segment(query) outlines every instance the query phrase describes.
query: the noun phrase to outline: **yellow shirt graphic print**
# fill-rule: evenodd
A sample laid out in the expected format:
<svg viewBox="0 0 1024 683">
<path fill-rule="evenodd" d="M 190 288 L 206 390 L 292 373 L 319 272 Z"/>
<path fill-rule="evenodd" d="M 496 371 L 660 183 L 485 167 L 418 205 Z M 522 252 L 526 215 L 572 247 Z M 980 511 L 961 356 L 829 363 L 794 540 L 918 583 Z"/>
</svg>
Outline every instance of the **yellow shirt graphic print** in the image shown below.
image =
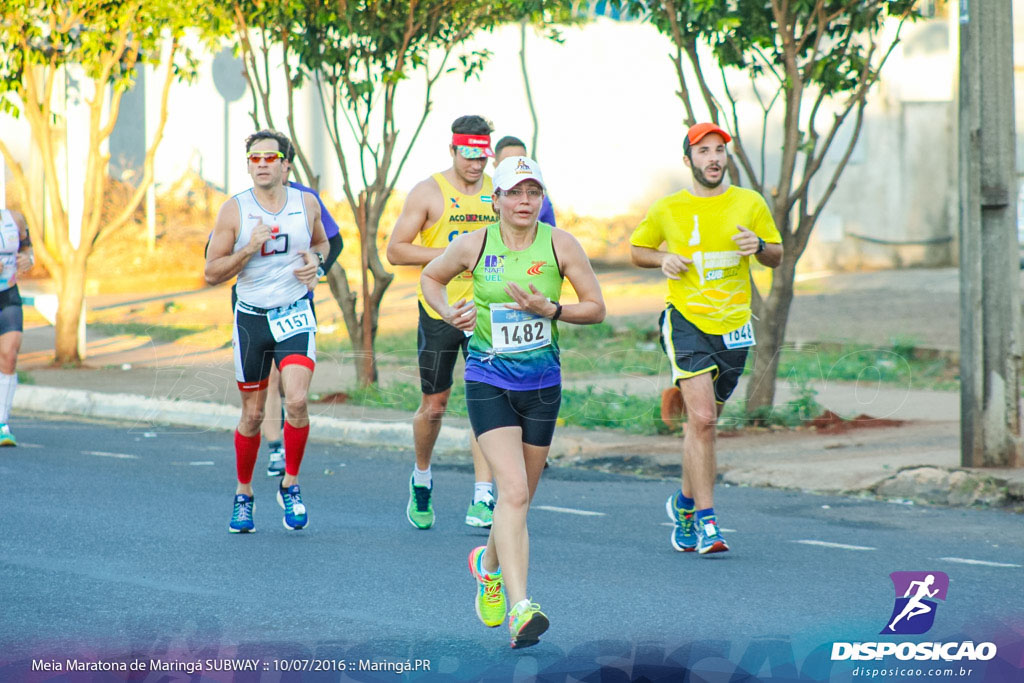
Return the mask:
<svg viewBox="0 0 1024 683">
<path fill-rule="evenodd" d="M 717 310 L 735 305 L 748 304 L 750 299 L 749 287 L 744 289 L 739 278 L 741 270 L 741 257 L 737 251 L 726 251 L 710 252 L 694 251 L 690 257 L 693 262 L 691 272 L 697 279 L 697 286 L 687 292 L 684 314 L 688 311 L 700 316 L 713 316 Z"/>
<path fill-rule="evenodd" d="M 668 252 L 681 255 L 693 261 L 687 271 L 679 274 L 680 280 L 667 280 L 667 302 L 675 307 L 684 317 L 706 333 L 722 335 L 739 328 L 749 321 L 751 296 L 749 262 L 751 257 L 740 257 L 733 237 L 739 233 L 737 226 L 744 226 L 769 243 L 780 243 L 781 239 L 764 199 L 756 193 L 744 188 L 730 187 L 723 194 L 713 197 L 698 197 L 684 190 L 656 201 L 631 237 L 631 244 L 658 250 L 664 243 Z"/>
<path fill-rule="evenodd" d="M 458 236 L 496 222 L 497 218 L 492 209 L 492 199 L 493 187 L 491 178 L 484 174 L 482 186 L 478 194 L 466 195 L 457 191 L 442 173 L 435 173 L 433 177 L 441 190 L 445 204 L 445 209 L 438 221 L 420 232 L 419 239 L 423 247 L 444 248 Z M 448 300 L 451 305 L 461 299 L 473 301 L 473 284 L 472 273 L 468 271 L 458 275 L 447 286 Z M 427 304 L 418 285 L 417 290 L 418 298 L 424 309 L 432 318 L 441 319 L 440 315 Z"/>
</svg>

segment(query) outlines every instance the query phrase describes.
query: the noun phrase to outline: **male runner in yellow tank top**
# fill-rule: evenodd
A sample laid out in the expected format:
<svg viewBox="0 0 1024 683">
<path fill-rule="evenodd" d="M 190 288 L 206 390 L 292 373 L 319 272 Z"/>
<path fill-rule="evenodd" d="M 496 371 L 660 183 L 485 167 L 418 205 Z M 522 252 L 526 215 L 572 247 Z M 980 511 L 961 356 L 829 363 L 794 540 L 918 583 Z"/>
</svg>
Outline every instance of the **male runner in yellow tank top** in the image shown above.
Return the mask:
<svg viewBox="0 0 1024 683">
<path fill-rule="evenodd" d="M 488 158 L 492 156 L 489 122 L 480 116 L 468 115 L 456 119 L 451 126 L 453 134 L 449 149 L 453 161 L 451 167 L 418 183 L 409 194 L 391 235 L 386 256 L 392 265 L 425 265 L 441 254 L 451 241 L 460 235 L 496 221 L 491 205 L 492 182 L 483 172 Z M 419 291 L 418 359 L 422 395 L 421 404 L 413 419 L 414 443 L 416 462 L 410 481 L 410 495 L 407 507 L 407 519 L 415 527 L 426 530 L 433 526 L 431 458 L 451 390 L 455 365 L 460 349 L 466 357 L 468 338 L 462 331 L 448 324 L 425 301 Z M 475 481 L 474 495 L 465 518 L 466 525 L 490 528 L 494 503 L 491 471 L 483 457 L 475 437 L 471 436 Z M 451 281 L 447 289 L 450 304 L 462 301 L 467 311 L 473 308 L 472 273 L 465 273 Z"/>
</svg>

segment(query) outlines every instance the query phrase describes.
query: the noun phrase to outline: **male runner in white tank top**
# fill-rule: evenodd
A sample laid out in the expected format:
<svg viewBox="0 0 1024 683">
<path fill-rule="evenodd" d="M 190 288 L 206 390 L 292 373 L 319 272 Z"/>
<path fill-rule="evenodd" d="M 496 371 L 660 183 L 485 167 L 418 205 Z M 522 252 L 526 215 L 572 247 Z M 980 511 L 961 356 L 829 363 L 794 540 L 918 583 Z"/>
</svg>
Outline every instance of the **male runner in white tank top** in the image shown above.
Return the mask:
<svg viewBox="0 0 1024 683">
<path fill-rule="evenodd" d="M 304 528 L 308 522 L 297 479 L 309 431 L 307 393 L 315 365 L 315 316 L 305 296 L 317 283 L 317 267 L 323 264 L 329 249 L 316 197 L 282 185 L 287 138 L 277 132 L 261 130 L 247 138 L 248 172 L 253 179 L 253 188 L 226 201 L 220 209 L 207 254 L 205 280 L 213 286 L 238 276 L 233 338 L 236 375 L 242 403 L 241 417 L 235 435 L 237 482 L 230 533 L 254 532 L 252 475 L 257 457 L 270 367 L 277 363 L 285 396 L 286 420 L 283 431 L 287 469 L 276 497 L 284 512 L 284 527 L 295 530 Z"/>
</svg>

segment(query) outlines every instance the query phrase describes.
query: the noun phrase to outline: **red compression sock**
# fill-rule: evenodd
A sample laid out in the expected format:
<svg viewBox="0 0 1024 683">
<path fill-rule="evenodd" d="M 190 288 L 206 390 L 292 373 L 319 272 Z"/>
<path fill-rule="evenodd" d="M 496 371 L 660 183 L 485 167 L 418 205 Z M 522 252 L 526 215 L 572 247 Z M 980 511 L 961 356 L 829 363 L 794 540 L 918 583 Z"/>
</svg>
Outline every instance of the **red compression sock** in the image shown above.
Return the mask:
<svg viewBox="0 0 1024 683">
<path fill-rule="evenodd" d="M 249 437 L 243 436 L 236 428 L 235 435 L 236 466 L 238 481 L 242 484 L 250 484 L 258 455 L 260 440 L 260 433 L 258 432 L 253 436 Z"/>
<path fill-rule="evenodd" d="M 299 471 L 309 433 L 309 424 L 301 428 L 295 427 L 285 421 L 283 428 L 283 437 L 285 449 L 285 458 L 286 462 L 285 467 L 286 473 L 291 476 L 297 476 Z"/>
</svg>

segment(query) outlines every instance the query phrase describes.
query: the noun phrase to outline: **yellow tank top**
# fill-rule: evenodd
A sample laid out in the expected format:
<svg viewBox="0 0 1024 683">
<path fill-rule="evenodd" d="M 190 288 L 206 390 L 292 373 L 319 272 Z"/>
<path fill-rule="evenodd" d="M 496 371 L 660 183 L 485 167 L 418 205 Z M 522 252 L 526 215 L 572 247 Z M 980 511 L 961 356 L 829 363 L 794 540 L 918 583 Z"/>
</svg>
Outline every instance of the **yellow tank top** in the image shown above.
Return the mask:
<svg viewBox="0 0 1024 683">
<path fill-rule="evenodd" d="M 484 174 L 481 188 L 478 195 L 467 195 L 460 192 L 439 172 L 432 176 L 439 185 L 445 205 L 444 211 L 437 222 L 420 232 L 419 239 L 422 246 L 434 248 L 445 248 L 453 240 L 460 235 L 495 222 L 497 218 L 492 209 L 492 179 Z M 467 271 L 457 276 L 447 286 L 448 302 L 454 303 L 461 299 L 473 301 L 473 272 Z M 417 291 L 419 301 L 430 316 L 437 319 L 442 317 L 425 302 L 419 285 Z"/>
</svg>

